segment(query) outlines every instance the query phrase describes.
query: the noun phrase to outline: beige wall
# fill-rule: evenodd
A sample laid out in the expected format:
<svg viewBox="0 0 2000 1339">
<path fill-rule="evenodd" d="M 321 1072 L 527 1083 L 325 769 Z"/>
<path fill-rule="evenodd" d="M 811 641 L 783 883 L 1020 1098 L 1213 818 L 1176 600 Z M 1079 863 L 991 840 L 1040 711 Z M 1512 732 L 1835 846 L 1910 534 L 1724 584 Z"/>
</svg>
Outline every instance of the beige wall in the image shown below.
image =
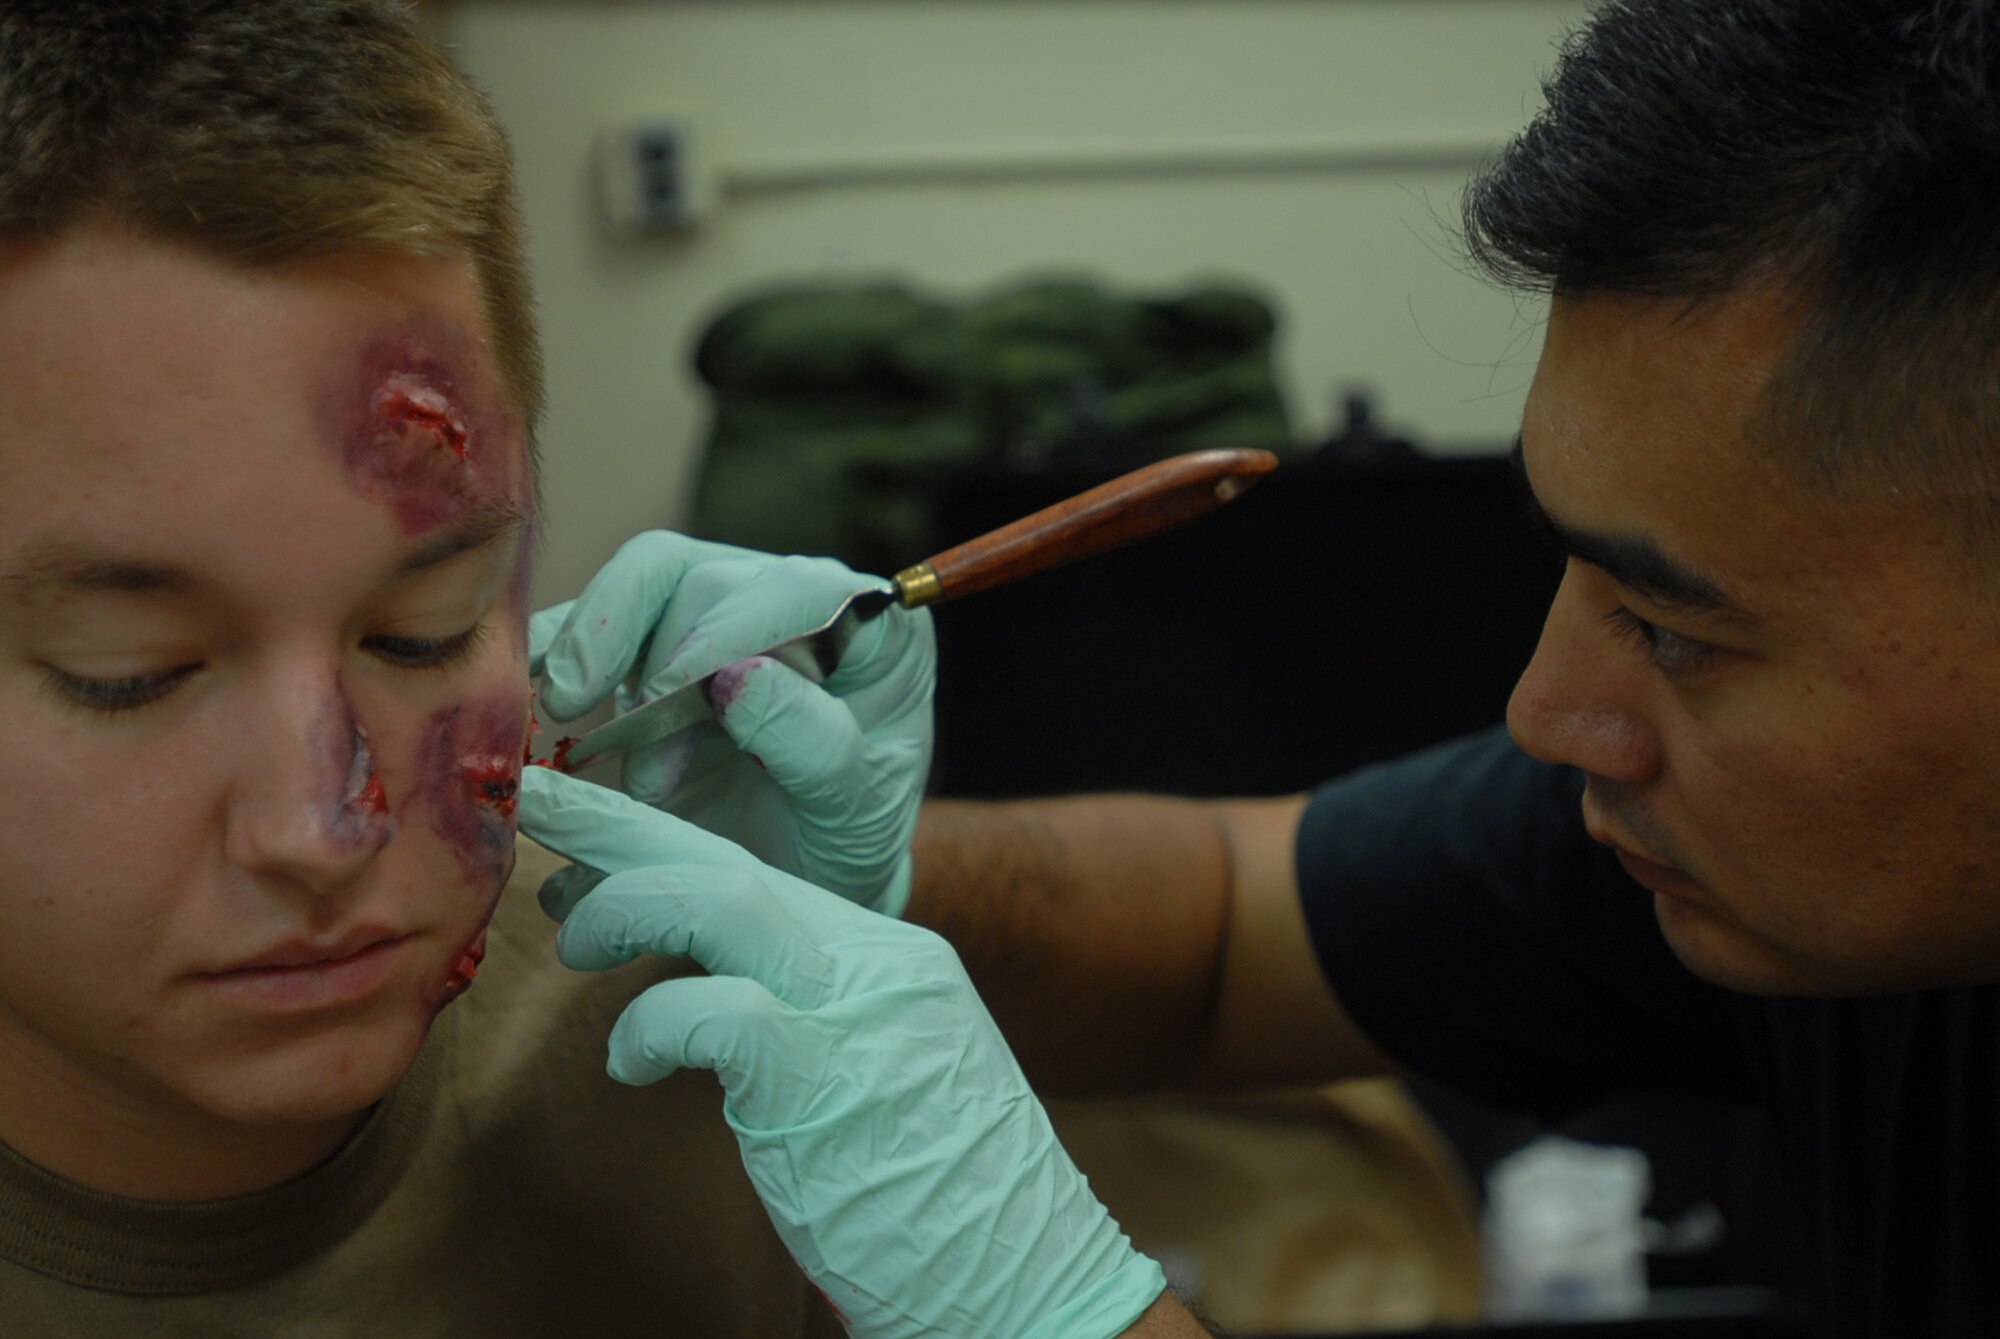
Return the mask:
<svg viewBox="0 0 2000 1339">
<path fill-rule="evenodd" d="M 1328 427 L 1336 387 L 1360 380 L 1380 389 L 1386 420 L 1441 443 L 1489 443 L 1511 436 L 1538 339 L 1539 311 L 1460 272 L 1447 226 L 1470 165 L 1531 115 L 1557 36 L 1584 11 L 1577 0 L 1147 0 L 459 0 L 444 20 L 462 61 L 493 96 L 520 156 L 553 393 L 547 425 L 550 541 L 539 587 L 544 599 L 571 592 L 629 533 L 682 518 L 704 412 L 687 356 L 705 319 L 744 286 L 809 275 L 900 276 L 955 294 L 1037 270 L 1086 270 L 1121 284 L 1156 289 L 1203 277 L 1231 278 L 1268 294 L 1283 319 L 1282 371 L 1296 419 L 1310 436 Z M 589 146 L 606 127 L 658 115 L 695 117 L 724 189 L 706 223 L 684 238 L 612 237 L 594 208 Z"/>
</svg>

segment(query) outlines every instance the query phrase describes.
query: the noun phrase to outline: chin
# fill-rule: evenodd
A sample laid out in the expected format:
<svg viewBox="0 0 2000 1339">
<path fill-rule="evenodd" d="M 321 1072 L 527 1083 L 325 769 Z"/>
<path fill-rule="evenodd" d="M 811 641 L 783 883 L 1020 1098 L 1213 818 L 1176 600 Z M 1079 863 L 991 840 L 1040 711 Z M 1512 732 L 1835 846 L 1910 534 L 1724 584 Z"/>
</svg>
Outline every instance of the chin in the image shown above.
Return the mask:
<svg viewBox="0 0 2000 1339">
<path fill-rule="evenodd" d="M 414 1065 L 428 1032 L 430 1014 L 411 1011 L 409 1018 L 389 1020 L 374 1018 L 319 1032 L 241 1062 L 214 1077 L 207 1092 L 191 1094 L 199 1105 L 231 1122 L 248 1126 L 309 1125 L 349 1118 L 368 1109 L 387 1095 Z"/>
<path fill-rule="evenodd" d="M 1790 953 L 1760 939 L 1732 921 L 1726 921 L 1705 908 L 1665 895 L 1655 895 L 1655 913 L 1662 932 L 1675 954 L 1690 971 L 1711 984 L 1739 993 L 1767 996 L 1837 996 L 1857 993 L 1850 983 L 1843 989 L 1839 971 Z"/>
<path fill-rule="evenodd" d="M 1709 983 L 1740 993 L 1772 997 L 1857 998 L 1949 986 L 1978 984 L 1995 978 L 1985 958 L 1959 962 L 1962 953 L 1928 955 L 1913 945 L 1900 945 L 1877 938 L 1846 952 L 1837 944 L 1816 944 L 1811 952 L 1774 943 L 1705 908 L 1656 895 L 1656 917 L 1671 948 L 1688 969 Z"/>
</svg>

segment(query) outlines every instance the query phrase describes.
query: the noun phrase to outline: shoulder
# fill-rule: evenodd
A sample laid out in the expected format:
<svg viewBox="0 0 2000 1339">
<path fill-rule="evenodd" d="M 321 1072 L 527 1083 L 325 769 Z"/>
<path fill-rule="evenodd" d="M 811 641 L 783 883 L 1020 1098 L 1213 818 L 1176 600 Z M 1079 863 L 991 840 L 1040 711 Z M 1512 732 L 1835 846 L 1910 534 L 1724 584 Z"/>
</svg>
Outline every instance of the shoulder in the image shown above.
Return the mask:
<svg viewBox="0 0 2000 1339">
<path fill-rule="evenodd" d="M 1583 828 L 1580 773 L 1532 760 L 1495 730 L 1357 773 L 1316 791 L 1300 820 L 1296 855 L 1302 910 L 1325 977 L 1356 1023 L 1383 1051 L 1407 1066 L 1506 1107 L 1554 1114 L 1618 1093 L 1654 1091 L 1744 1092 L 1738 1000 L 1694 977 L 1671 952 L 1645 894 Z"/>
<path fill-rule="evenodd" d="M 1310 901 L 1318 890 L 1368 883 L 1416 881 L 1429 886 L 1456 875 L 1490 887 L 1496 882 L 1517 884 L 1516 892 L 1543 885 L 1595 884 L 1616 874 L 1615 865 L 1589 840 L 1579 813 L 1584 779 L 1575 770 L 1539 762 L 1524 753 L 1498 728 L 1337 778 L 1314 792 L 1299 821 L 1296 855 L 1301 888 Z"/>
</svg>

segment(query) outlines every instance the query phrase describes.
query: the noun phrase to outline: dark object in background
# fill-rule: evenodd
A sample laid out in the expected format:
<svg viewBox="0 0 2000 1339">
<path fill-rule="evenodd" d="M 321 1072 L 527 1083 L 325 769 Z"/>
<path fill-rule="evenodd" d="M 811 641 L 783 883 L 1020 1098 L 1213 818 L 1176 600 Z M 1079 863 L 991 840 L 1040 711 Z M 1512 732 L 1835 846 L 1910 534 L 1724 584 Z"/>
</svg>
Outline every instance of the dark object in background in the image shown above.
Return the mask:
<svg viewBox="0 0 2000 1339">
<path fill-rule="evenodd" d="M 776 290 L 738 303 L 713 320 L 698 346 L 695 369 L 712 390 L 714 415 L 689 532 L 754 548 L 836 554 L 867 570 L 893 570 L 930 550 L 921 497 L 874 487 L 865 466 L 899 469 L 1004 460 L 1020 466 L 1078 456 L 1117 457 L 1123 470 L 1184 451 L 1217 446 L 1296 450 L 1273 370 L 1271 344 L 1276 319 L 1261 298 L 1220 288 L 1144 297 L 1114 293 L 1086 281 L 1027 282 L 960 304 L 893 286 L 813 285 Z"/>
<path fill-rule="evenodd" d="M 1770 1298 L 1759 1289 L 1716 1289 L 1690 1293 L 1683 1299 L 1633 1318 L 1509 1323 L 1398 1330 L 1393 1332 L 1398 1339 L 1808 1339 L 1803 1323 L 1781 1310 L 1772 1311 Z M 1282 1336 L 1244 1335 L 1241 1339 L 1354 1339 L 1351 1335 L 1313 1335 L 1292 1333 Z"/>
<path fill-rule="evenodd" d="M 1124 788 L 1202 796 L 1280 794 L 1496 722 L 1535 642 L 1560 570 L 1520 518 L 1517 476 L 1504 458 L 1367 457 L 1289 462 L 1238 503 L 1187 528 L 939 616 L 938 791 L 991 798 Z M 901 483 L 929 498 L 931 546 L 979 532 L 1088 486 L 1116 471 L 1077 462 L 1030 472 L 982 464 L 901 476 Z"/>
</svg>

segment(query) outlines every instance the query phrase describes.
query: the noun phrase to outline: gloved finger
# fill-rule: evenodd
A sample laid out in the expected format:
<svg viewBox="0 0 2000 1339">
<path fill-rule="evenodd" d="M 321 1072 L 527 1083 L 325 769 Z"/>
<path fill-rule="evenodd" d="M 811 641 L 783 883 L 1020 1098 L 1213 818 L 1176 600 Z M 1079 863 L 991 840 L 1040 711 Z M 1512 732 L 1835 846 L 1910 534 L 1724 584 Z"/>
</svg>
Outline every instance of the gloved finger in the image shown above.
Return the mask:
<svg viewBox="0 0 2000 1339">
<path fill-rule="evenodd" d="M 849 706 L 783 664 L 755 656 L 716 673 L 710 692 L 720 725 L 742 751 L 757 761 L 777 784 L 805 806 L 837 810 L 852 798 L 848 793 L 856 784 L 855 769 L 865 748 L 864 735 Z"/>
<path fill-rule="evenodd" d="M 703 611 L 691 621 L 678 611 L 645 653 L 640 672 L 642 696 L 649 700 L 731 663 L 802 634 L 826 622 L 850 595 L 884 585 L 879 579 L 862 576 L 833 559 L 787 556 L 733 569 L 717 565 L 690 578 L 713 598 L 689 602 Z"/>
<path fill-rule="evenodd" d="M 564 921 L 579 901 L 607 877 L 603 872 L 578 865 L 567 865 L 545 878 L 538 891 L 538 902 L 545 915 L 559 923 Z"/>
<path fill-rule="evenodd" d="M 660 810 L 644 805 L 619 792 L 538 766 L 524 769 L 518 794 L 520 831 L 573 862 L 612 872 L 658 865 L 711 866 L 753 872 L 794 921 L 807 927 L 817 943 L 877 920 L 876 915 L 827 890 L 768 868 L 737 844 Z"/>
<path fill-rule="evenodd" d="M 727 1089 L 736 1090 L 749 1081 L 752 1058 L 774 1044 L 784 1048 L 786 1035 L 798 1014 L 754 982 L 732 977 L 684 978 L 652 986 L 623 1011 L 610 1036 L 607 1071 L 615 1080 L 634 1085 L 650 1084 L 682 1068 L 714 1069 Z"/>
<path fill-rule="evenodd" d="M 541 767 L 528 767 L 522 772 L 517 813 L 521 832 L 574 863 L 610 872 L 663 864 L 755 865 L 754 858 L 737 846 L 680 819 L 636 801 L 615 790 Z"/>
<path fill-rule="evenodd" d="M 566 620 L 575 601 L 564 601 L 556 605 L 533 613 L 529 621 L 529 677 L 539 677 L 543 672 L 546 654 L 549 645 Z"/>
<path fill-rule="evenodd" d="M 658 743 L 633 750 L 623 760 L 621 786 L 628 795 L 648 805 L 661 805 L 675 792 L 689 765 L 708 723 L 701 723 L 679 732 Z"/>
<path fill-rule="evenodd" d="M 629 539 L 592 579 L 572 605 L 544 653 L 541 703 L 554 720 L 571 720 L 594 708 L 639 661 L 686 573 L 698 564 L 742 556 L 745 551 L 664 531 L 651 531 Z"/>
<path fill-rule="evenodd" d="M 603 970 L 645 955 L 688 956 L 711 973 L 753 980 L 776 997 L 803 1008 L 817 1008 L 833 998 L 836 968 L 829 955 L 811 942 L 759 877 L 743 869 L 676 865 L 632 870 L 607 877 L 571 911 L 557 938 L 558 957 L 575 970 Z"/>
</svg>

